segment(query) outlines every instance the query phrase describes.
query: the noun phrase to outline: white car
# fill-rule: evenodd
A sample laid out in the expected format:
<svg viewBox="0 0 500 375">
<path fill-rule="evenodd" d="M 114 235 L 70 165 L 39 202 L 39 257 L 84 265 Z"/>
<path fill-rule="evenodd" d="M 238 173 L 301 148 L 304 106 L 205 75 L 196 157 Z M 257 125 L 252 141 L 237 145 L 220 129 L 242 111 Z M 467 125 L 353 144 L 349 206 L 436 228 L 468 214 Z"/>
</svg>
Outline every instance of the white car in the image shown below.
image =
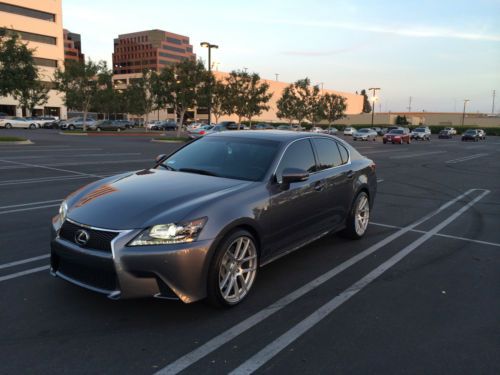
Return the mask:
<svg viewBox="0 0 500 375">
<path fill-rule="evenodd" d="M 20 117 L 11 117 L 13 118 L 8 118 L 0 119 L 0 127 L 6 128 L 7 129 L 14 128 L 18 128 L 35 129 L 40 127 L 34 120 L 30 120 Z"/>
<path fill-rule="evenodd" d="M 430 141 L 431 139 L 431 132 L 429 128 L 427 127 L 418 127 L 420 128 L 415 128 L 411 133 L 410 135 L 411 139 L 420 140 L 425 140 Z"/>
<path fill-rule="evenodd" d="M 378 135 L 376 131 L 372 129 L 368 128 L 363 128 L 358 130 L 357 130 L 352 134 L 353 140 L 359 140 L 366 141 L 371 140 L 376 141 L 377 135 Z"/>
<path fill-rule="evenodd" d="M 346 127 L 344 130 L 343 134 L 346 135 L 350 135 L 352 136 L 356 130 L 355 129 L 355 128 L 350 127 Z"/>
<path fill-rule="evenodd" d="M 457 132 L 455 128 L 451 127 L 447 127 L 443 129 L 447 131 L 451 134 L 454 135 L 458 134 L 457 133 Z"/>
<path fill-rule="evenodd" d="M 314 133 L 322 133 L 325 131 L 320 127 L 312 127 L 310 131 Z"/>
</svg>

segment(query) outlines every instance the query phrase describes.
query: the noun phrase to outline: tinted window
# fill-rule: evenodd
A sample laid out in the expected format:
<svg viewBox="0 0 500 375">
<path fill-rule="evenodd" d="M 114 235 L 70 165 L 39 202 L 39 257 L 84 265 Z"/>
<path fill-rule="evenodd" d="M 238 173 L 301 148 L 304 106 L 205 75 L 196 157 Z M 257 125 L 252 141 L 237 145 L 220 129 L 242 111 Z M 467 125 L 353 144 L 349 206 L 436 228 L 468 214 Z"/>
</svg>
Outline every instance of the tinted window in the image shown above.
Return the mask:
<svg viewBox="0 0 500 375">
<path fill-rule="evenodd" d="M 18 6 L 4 3 L 5 2 L 0 2 L 0 11 L 6 12 L 19 15 L 55 22 L 55 16 L 54 14 L 41 11 Z"/>
<path fill-rule="evenodd" d="M 339 166 L 343 164 L 339 149 L 336 142 L 332 140 L 326 139 L 321 139 L 317 138 L 312 140 L 317 153 L 319 168 L 321 170 L 325 169 Z"/>
<path fill-rule="evenodd" d="M 402 130 L 392 130 L 391 129 L 390 134 L 402 134 L 405 132 Z"/>
<path fill-rule="evenodd" d="M 181 171 L 184 169 L 193 169 L 206 172 L 220 177 L 257 181 L 262 179 L 269 168 L 277 153 L 279 144 L 278 142 L 265 140 L 241 139 L 226 137 L 206 137 L 195 142 L 183 148 L 168 158 L 163 164 L 174 170 Z"/>
<path fill-rule="evenodd" d="M 313 151 L 310 142 L 307 140 L 300 140 L 293 143 L 289 146 L 285 152 L 277 169 L 276 175 L 278 181 L 281 181 L 283 171 L 287 168 L 296 168 L 304 170 L 310 173 L 314 172 L 316 169 L 315 161 Z"/>
<path fill-rule="evenodd" d="M 339 144 L 337 144 L 341 155 L 343 164 L 347 163 L 349 159 L 349 154 L 347 150 L 343 145 Z"/>
</svg>

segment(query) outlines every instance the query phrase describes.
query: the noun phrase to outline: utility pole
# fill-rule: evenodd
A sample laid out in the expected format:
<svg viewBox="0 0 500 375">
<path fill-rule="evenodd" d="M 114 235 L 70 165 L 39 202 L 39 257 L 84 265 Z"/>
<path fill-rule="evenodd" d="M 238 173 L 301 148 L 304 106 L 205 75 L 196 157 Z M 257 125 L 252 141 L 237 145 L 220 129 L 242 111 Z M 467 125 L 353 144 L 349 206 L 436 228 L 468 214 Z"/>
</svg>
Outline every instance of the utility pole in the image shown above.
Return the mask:
<svg viewBox="0 0 500 375">
<path fill-rule="evenodd" d="M 371 127 L 373 127 L 374 121 L 375 106 L 376 96 L 376 91 L 380 90 L 380 88 L 370 88 L 367 90 L 372 91 L 373 91 L 372 96 L 372 112 L 371 123 Z"/>
<path fill-rule="evenodd" d="M 200 46 L 208 49 L 208 70 L 211 74 L 212 69 L 211 58 L 211 50 L 214 49 L 219 49 L 218 45 L 213 44 L 206 42 L 202 42 L 201 41 Z M 209 87 L 209 91 L 208 112 L 208 123 L 210 126 L 211 122 L 211 111 L 212 93 L 212 89 L 213 88 Z"/>
<path fill-rule="evenodd" d="M 276 79 L 277 82 L 279 79 L 279 73 L 275 73 Z"/>
<path fill-rule="evenodd" d="M 464 99 L 464 103 L 462 116 L 462 120 L 461 125 L 464 126 L 465 113 L 466 109 L 466 104 L 471 100 L 467 99 Z"/>
<path fill-rule="evenodd" d="M 324 82 L 321 82 L 319 83 L 321 87 L 321 93 L 323 93 L 324 87 Z"/>
<path fill-rule="evenodd" d="M 411 108 L 412 102 L 412 96 L 410 96 L 409 99 L 408 112 L 411 112 L 412 106 Z"/>
<path fill-rule="evenodd" d="M 495 104 L 496 90 L 493 90 L 492 97 L 492 115 L 496 114 L 495 113 L 494 110 L 495 112 Z"/>
</svg>

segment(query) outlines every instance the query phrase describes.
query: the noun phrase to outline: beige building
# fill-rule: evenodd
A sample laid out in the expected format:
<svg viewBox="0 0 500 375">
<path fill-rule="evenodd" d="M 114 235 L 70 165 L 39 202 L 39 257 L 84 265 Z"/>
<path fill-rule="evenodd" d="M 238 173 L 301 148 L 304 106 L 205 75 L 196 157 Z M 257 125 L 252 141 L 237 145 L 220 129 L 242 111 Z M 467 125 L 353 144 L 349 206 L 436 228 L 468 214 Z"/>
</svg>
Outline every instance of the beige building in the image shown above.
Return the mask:
<svg viewBox="0 0 500 375">
<path fill-rule="evenodd" d="M 35 62 L 40 70 L 42 81 L 51 86 L 54 73 L 57 67 L 63 67 L 64 61 L 64 45 L 62 19 L 62 0 L 0 0 L 0 27 L 11 29 L 19 33 L 22 41 L 27 43 L 28 47 L 34 50 Z M 36 107 L 35 115 L 50 115 L 65 118 L 67 113 L 63 101 L 63 96 L 54 90 L 50 90 L 48 102 L 42 106 Z M 0 97 L 0 111 L 12 115 L 22 116 L 22 111 L 17 102 L 12 97 Z"/>
</svg>

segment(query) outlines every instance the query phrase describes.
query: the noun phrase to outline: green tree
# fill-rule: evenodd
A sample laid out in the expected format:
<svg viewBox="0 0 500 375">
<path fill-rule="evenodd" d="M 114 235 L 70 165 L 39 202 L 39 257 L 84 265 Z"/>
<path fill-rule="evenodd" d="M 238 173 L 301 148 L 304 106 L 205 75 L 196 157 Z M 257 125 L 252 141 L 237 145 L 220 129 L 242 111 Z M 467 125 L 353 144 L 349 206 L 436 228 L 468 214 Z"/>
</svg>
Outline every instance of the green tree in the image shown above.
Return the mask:
<svg viewBox="0 0 500 375">
<path fill-rule="evenodd" d="M 142 76 L 136 79 L 134 79 L 128 87 L 125 93 L 128 113 L 144 118 L 144 125 L 147 129 L 147 124 L 149 120 L 149 114 L 153 111 L 159 108 L 160 99 L 160 95 L 158 91 L 158 87 L 159 77 L 157 72 L 149 70 L 144 70 Z"/>
<path fill-rule="evenodd" d="M 99 75 L 107 73 L 106 63 L 103 61 L 96 63 L 90 60 L 86 62 L 71 62 L 67 63 L 64 70 L 56 69 L 54 80 L 57 90 L 64 93 L 64 100 L 67 107 L 73 109 L 78 110 L 83 112 L 83 128 L 86 132 L 86 122 L 88 113 L 97 96 L 101 86 L 99 82 Z"/>
<path fill-rule="evenodd" d="M 296 117 L 296 109 L 299 104 L 298 99 L 293 93 L 292 85 L 288 86 L 284 89 L 280 98 L 277 102 L 277 117 L 281 119 L 288 119 L 290 125 Z"/>
<path fill-rule="evenodd" d="M 332 125 L 334 121 L 345 117 L 345 111 L 347 107 L 346 98 L 342 96 L 334 94 L 326 94 L 321 98 L 322 104 L 322 108 L 324 112 L 324 118 L 328 121 L 329 125 Z"/>
<path fill-rule="evenodd" d="M 371 113 L 372 109 L 372 107 L 365 89 L 363 89 L 360 94 L 363 96 L 363 107 L 362 112 L 365 113 Z"/>
<path fill-rule="evenodd" d="M 28 85 L 21 85 L 17 88 L 15 90 L 11 95 L 18 101 L 20 105 L 23 110 L 23 115 L 28 115 L 26 114 L 32 115 L 34 110 L 36 106 L 43 105 L 47 102 L 49 98 L 48 94 L 49 88 L 40 81 L 36 80 L 37 81 L 33 81 Z"/>
<path fill-rule="evenodd" d="M 251 121 L 252 117 L 260 114 L 264 110 L 270 108 L 267 104 L 272 96 L 272 93 L 269 93 L 269 84 L 261 82 L 260 77 L 257 73 L 250 74 L 243 71 L 233 71 L 225 78 L 225 83 L 227 91 L 228 107 L 228 113 L 238 115 L 238 128 L 239 130 L 242 118 L 247 118 Z"/>
<path fill-rule="evenodd" d="M 212 93 L 211 95 L 212 99 L 211 112 L 215 118 L 215 122 L 218 123 L 221 116 L 231 114 L 231 108 L 230 101 L 228 93 L 229 91 L 226 86 L 226 85 L 219 81 L 214 79 L 212 86 Z"/>
<path fill-rule="evenodd" d="M 285 113 L 281 112 L 283 117 L 292 119 L 298 121 L 299 124 L 306 119 L 313 123 L 317 122 L 324 118 L 324 113 L 320 94 L 320 90 L 318 86 L 311 86 L 310 80 L 308 77 L 297 81 L 289 85 L 284 91 L 281 98 L 281 108 L 286 110 L 288 114 L 285 117 Z"/>
</svg>

